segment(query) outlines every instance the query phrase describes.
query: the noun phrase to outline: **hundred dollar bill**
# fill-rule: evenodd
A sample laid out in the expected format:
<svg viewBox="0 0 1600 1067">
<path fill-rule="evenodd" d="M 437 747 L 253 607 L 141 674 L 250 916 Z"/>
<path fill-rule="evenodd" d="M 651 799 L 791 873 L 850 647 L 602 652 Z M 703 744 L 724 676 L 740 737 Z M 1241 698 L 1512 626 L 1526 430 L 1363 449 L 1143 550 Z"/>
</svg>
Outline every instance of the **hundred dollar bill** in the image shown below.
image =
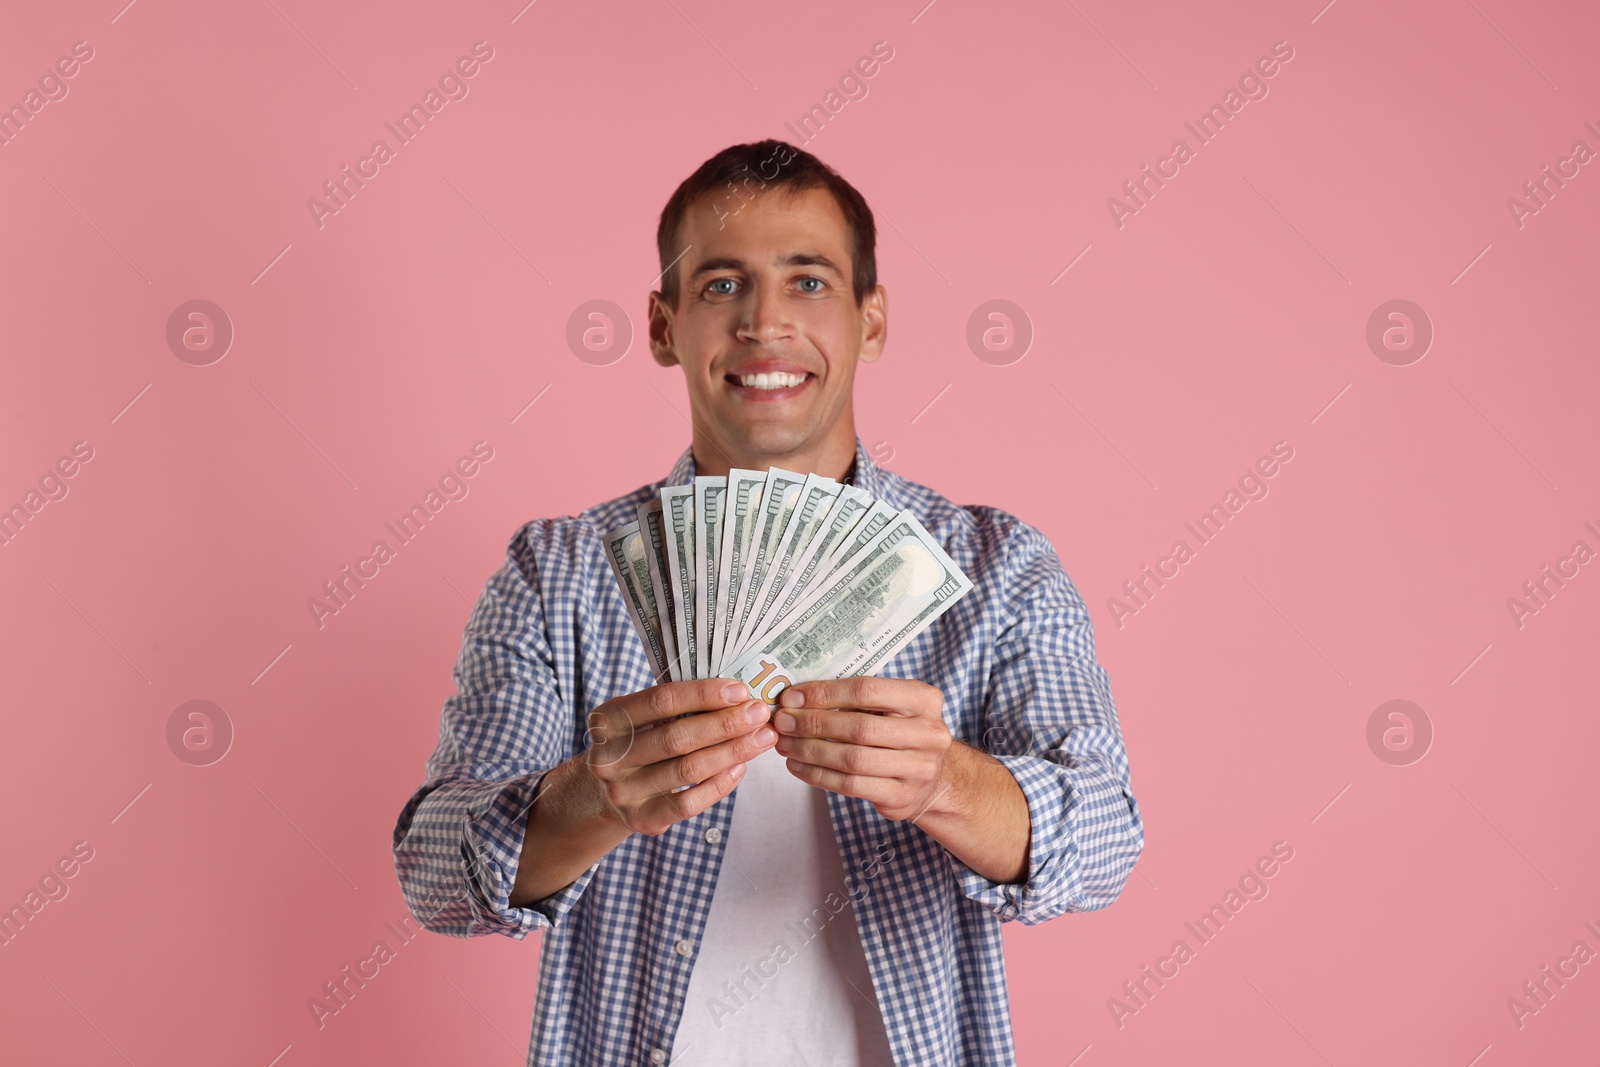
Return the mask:
<svg viewBox="0 0 1600 1067">
<path fill-rule="evenodd" d="M 732 630 L 738 605 L 737 592 L 747 565 L 767 472 L 734 468 L 728 474 L 728 489 L 724 501 L 723 534 L 720 547 L 719 572 L 722 576 L 716 591 L 716 622 L 711 656 L 712 676 L 716 676 L 726 662 L 725 649 L 728 636 Z"/>
<path fill-rule="evenodd" d="M 637 513 L 648 551 L 647 560 L 658 629 L 669 668 L 670 680 L 682 680 L 669 596 L 667 553 L 663 519 L 663 506 L 658 498 L 639 505 Z"/>
<path fill-rule="evenodd" d="M 857 487 L 846 485 L 833 502 L 810 540 L 793 563 L 780 591 L 777 605 L 771 614 L 773 619 L 781 618 L 796 601 L 805 587 L 822 569 L 841 537 L 846 537 L 875 502 L 869 493 Z"/>
<path fill-rule="evenodd" d="M 823 578 L 839 565 L 840 561 L 847 560 L 868 543 L 899 514 L 893 507 L 883 501 L 875 501 L 858 522 L 831 550 L 822 570 Z"/>
<path fill-rule="evenodd" d="M 715 637 L 714 624 L 720 572 L 719 542 L 722 529 L 722 502 L 727 486 L 727 478 L 722 476 L 696 476 L 694 480 L 694 530 L 696 657 L 695 664 L 696 678 L 712 677 L 711 651 Z"/>
<path fill-rule="evenodd" d="M 668 599 L 671 603 L 682 680 L 700 677 L 695 673 L 697 659 L 695 609 L 694 486 L 668 486 L 660 490 L 668 564 Z"/>
<path fill-rule="evenodd" d="M 834 571 L 885 527 L 897 514 L 896 509 L 881 501 L 871 501 L 848 525 L 846 529 L 827 544 L 817 546 L 819 550 L 806 561 L 800 561 L 801 574 L 796 577 L 794 586 L 782 598 L 779 608 L 771 613 L 745 643 L 745 649 L 764 639 L 793 612 L 808 590 L 828 583 Z"/>
<path fill-rule="evenodd" d="M 807 477 L 800 490 L 800 497 L 777 544 L 761 588 L 757 592 L 752 617 L 751 638 L 768 627 L 775 616 L 772 611 L 798 556 L 812 540 L 832 504 L 840 495 L 845 486 L 835 480 L 812 473 Z M 733 650 L 729 657 L 730 663 L 743 648 Z"/>
<path fill-rule="evenodd" d="M 805 595 L 782 625 L 744 653 L 726 672 L 726 676 L 745 682 L 757 697 L 772 706 L 787 685 L 809 681 L 838 679 L 872 673 L 972 589 L 972 582 L 909 511 L 899 513 L 821 585 Z"/>
<path fill-rule="evenodd" d="M 639 522 L 635 520 L 611 532 L 605 536 L 606 556 L 622 588 L 629 615 L 636 630 L 644 642 L 657 684 L 670 679 L 669 659 L 662 643 L 654 595 L 649 576 L 649 548 Z"/>
<path fill-rule="evenodd" d="M 767 473 L 759 516 L 748 566 L 741 580 L 737 618 L 727 640 L 739 648 L 759 621 L 754 612 L 756 598 L 775 555 L 776 547 L 784 528 L 798 503 L 806 475 L 773 467 Z"/>
</svg>

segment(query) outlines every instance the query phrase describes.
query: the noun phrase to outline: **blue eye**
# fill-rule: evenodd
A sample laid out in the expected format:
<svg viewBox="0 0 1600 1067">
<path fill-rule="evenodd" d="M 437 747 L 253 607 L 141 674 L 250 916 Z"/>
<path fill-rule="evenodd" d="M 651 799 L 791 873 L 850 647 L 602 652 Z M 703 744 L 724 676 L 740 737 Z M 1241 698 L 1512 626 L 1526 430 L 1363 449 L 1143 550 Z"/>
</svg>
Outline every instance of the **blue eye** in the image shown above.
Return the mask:
<svg viewBox="0 0 1600 1067">
<path fill-rule="evenodd" d="M 716 279 L 708 283 L 707 290 L 718 295 L 729 295 L 733 291 L 730 289 L 718 289 L 716 287 L 724 283 L 731 285 L 736 284 L 734 279 L 725 277 Z"/>
<path fill-rule="evenodd" d="M 802 285 L 807 282 L 816 282 L 820 286 L 825 284 L 823 280 L 814 276 L 809 276 L 799 279 Z M 805 289 L 804 292 L 818 292 L 820 289 Z"/>
</svg>

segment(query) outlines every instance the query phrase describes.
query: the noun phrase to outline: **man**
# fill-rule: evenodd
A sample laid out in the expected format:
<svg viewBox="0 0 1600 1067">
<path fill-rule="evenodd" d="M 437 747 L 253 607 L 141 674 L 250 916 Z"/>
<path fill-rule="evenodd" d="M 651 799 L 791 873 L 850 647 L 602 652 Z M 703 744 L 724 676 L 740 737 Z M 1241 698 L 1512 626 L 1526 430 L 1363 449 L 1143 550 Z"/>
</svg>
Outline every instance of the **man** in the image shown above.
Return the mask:
<svg viewBox="0 0 1600 1067">
<path fill-rule="evenodd" d="M 859 192 L 814 157 L 779 141 L 734 146 L 712 157 L 678 188 L 659 220 L 660 291 L 649 294 L 650 344 L 656 363 L 683 368 L 692 412 L 692 443 L 665 478 L 573 517 L 533 520 L 515 533 L 505 566 L 490 579 L 470 619 L 426 782 L 403 809 L 394 834 L 396 865 L 409 907 L 426 928 L 458 936 L 544 932 L 529 1063 L 586 1067 L 771 1063 L 917 1067 L 1015 1064 L 1000 926 L 1103 908 L 1117 898 L 1143 848 L 1143 828 L 1106 674 L 1096 662 L 1090 617 L 1049 542 L 1035 529 L 997 508 L 955 505 L 932 490 L 877 467 L 856 438 L 851 394 L 857 364 L 879 358 L 887 336 L 886 290 L 876 282 L 873 216 Z M 604 558 L 602 538 L 665 485 L 771 465 L 840 479 L 915 515 L 970 578 L 975 588 L 872 677 L 791 685 L 774 716 L 742 685 L 718 678 L 657 684 Z"/>
</svg>

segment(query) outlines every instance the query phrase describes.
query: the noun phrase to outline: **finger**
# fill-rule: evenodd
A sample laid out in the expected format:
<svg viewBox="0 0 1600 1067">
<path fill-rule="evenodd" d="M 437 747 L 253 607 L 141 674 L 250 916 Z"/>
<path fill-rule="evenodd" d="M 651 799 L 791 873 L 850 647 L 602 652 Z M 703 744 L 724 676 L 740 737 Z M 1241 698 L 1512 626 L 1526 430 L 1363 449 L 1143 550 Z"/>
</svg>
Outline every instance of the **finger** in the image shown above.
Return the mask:
<svg viewBox="0 0 1600 1067">
<path fill-rule="evenodd" d="M 796 683 L 786 688 L 779 696 L 779 706 L 786 707 L 847 708 L 877 711 L 901 715 L 927 714 L 942 709 L 942 694 L 934 687 L 915 680 L 862 676 L 843 679 Z"/>
<path fill-rule="evenodd" d="M 777 747 L 779 752 L 789 758 L 813 766 L 831 769 L 855 776 L 912 781 L 924 777 L 929 763 L 925 754 L 914 751 L 866 747 L 811 737 L 783 737 Z"/>
<path fill-rule="evenodd" d="M 745 684 L 728 679 L 709 678 L 664 683 L 605 702 L 591 714 L 590 729 L 606 731 L 605 741 L 628 735 L 645 727 L 686 714 L 719 709 L 751 699 L 752 695 Z"/>
<path fill-rule="evenodd" d="M 707 713 L 689 715 L 679 720 L 657 724 L 654 728 L 640 733 L 637 737 L 628 762 L 641 766 L 672 760 L 719 743 L 744 737 L 768 721 L 770 710 L 757 699 Z"/>
<path fill-rule="evenodd" d="M 648 805 L 645 814 L 646 818 L 675 823 L 698 815 L 731 793 L 745 774 L 743 763 L 737 763 L 698 784 L 677 792 L 664 791 Z"/>
<path fill-rule="evenodd" d="M 786 765 L 790 773 L 809 784 L 825 790 L 863 799 L 876 804 L 886 804 L 891 802 L 903 787 L 892 780 L 851 774 L 789 758 Z"/>
<path fill-rule="evenodd" d="M 654 764 L 642 772 L 639 777 L 642 787 L 652 792 L 669 793 L 686 785 L 700 785 L 734 766 L 748 762 L 773 745 L 778 735 L 770 726 L 763 726 L 753 732 L 690 752 L 682 756 Z"/>
<path fill-rule="evenodd" d="M 855 710 L 833 710 L 813 707 L 781 708 L 774 716 L 774 726 L 785 736 L 824 738 L 856 745 L 890 749 L 907 749 L 924 747 L 920 742 L 926 736 L 915 720 L 873 714 Z M 794 717 L 793 729 L 785 728 L 785 715 Z"/>
<path fill-rule="evenodd" d="M 914 801 L 907 807 L 907 791 L 904 785 L 891 780 L 852 775 L 832 769 L 789 759 L 786 766 L 791 774 L 813 786 L 866 800 L 875 805 L 885 817 L 895 821 L 908 821 L 914 824 L 952 787 L 947 782 L 929 798 Z"/>
</svg>

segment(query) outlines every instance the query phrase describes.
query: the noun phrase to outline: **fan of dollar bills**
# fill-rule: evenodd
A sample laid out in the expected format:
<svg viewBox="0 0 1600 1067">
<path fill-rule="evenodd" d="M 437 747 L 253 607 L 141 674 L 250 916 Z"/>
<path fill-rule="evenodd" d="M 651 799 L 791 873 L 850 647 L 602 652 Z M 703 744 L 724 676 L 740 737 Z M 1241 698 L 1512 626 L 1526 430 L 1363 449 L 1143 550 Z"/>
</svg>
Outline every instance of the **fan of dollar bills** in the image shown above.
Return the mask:
<svg viewBox="0 0 1600 1067">
<path fill-rule="evenodd" d="M 722 676 L 745 682 L 769 706 L 789 684 L 872 674 L 972 588 L 971 581 L 909 511 L 898 511 L 858 488 L 827 478 L 774 468 L 767 471 L 734 469 L 726 476 L 697 476 L 691 485 L 663 487 L 657 499 L 639 505 L 638 518 L 605 535 L 606 553 L 658 682 Z"/>
</svg>

